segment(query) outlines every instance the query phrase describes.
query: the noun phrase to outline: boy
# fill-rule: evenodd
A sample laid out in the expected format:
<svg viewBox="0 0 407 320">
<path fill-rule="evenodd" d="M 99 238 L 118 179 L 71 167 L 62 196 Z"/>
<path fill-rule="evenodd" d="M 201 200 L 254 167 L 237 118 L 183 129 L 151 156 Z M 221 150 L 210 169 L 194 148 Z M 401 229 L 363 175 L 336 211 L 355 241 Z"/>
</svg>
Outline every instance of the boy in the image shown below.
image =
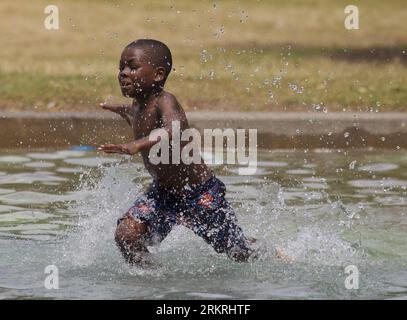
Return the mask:
<svg viewBox="0 0 407 320">
<path fill-rule="evenodd" d="M 179 224 L 191 229 L 208 243 L 219 253 L 225 253 L 233 260 L 243 262 L 256 257 L 255 252 L 249 245 L 256 240 L 247 238 L 238 224 L 234 211 L 225 199 L 225 186 L 204 163 L 198 164 L 152 164 L 149 160 L 149 149 L 160 140 L 149 141 L 149 135 L 152 130 L 159 128 L 166 130 L 171 141 L 172 121 L 180 121 L 181 132 L 189 127 L 185 113 L 175 97 L 164 90 L 164 85 L 172 67 L 172 56 L 167 46 L 160 41 L 148 39 L 141 39 L 127 45 L 121 56 L 118 78 L 123 96 L 133 98 L 133 105 L 109 105 L 102 103 L 101 108 L 115 112 L 123 117 L 133 129 L 135 140 L 129 143 L 116 145 L 112 144 L 101 145 L 98 150 L 108 153 L 118 153 L 132 155 L 140 152 L 146 168 L 153 178 L 153 182 L 145 194 L 137 199 L 134 204 L 118 222 L 115 234 L 115 240 L 127 262 L 132 263 L 139 262 L 143 252 L 148 252 L 147 247 L 163 240 L 169 233 L 174 225 Z"/>
</svg>

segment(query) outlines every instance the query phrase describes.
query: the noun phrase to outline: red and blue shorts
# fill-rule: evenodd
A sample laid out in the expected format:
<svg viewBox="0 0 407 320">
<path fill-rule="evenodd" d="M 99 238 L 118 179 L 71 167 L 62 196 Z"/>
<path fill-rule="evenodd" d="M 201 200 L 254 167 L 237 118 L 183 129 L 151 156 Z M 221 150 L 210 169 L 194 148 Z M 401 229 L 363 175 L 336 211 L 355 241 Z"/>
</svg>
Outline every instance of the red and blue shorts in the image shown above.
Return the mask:
<svg viewBox="0 0 407 320">
<path fill-rule="evenodd" d="M 192 189 L 188 189 L 176 194 L 169 192 L 162 188 L 155 182 L 151 184 L 148 190 L 144 195 L 137 198 L 133 205 L 126 214 L 146 224 L 149 231 L 145 238 L 146 245 L 153 245 L 162 241 L 170 232 L 175 225 L 181 225 L 193 230 L 194 233 L 201 237 L 219 253 L 225 253 L 232 258 L 239 256 L 250 256 L 254 251 L 250 246 L 248 241 L 239 225 L 234 211 L 228 202 L 225 198 L 226 189 L 224 183 L 215 177 L 212 177 L 205 183 Z M 117 220 L 119 224 L 123 218 Z"/>
</svg>

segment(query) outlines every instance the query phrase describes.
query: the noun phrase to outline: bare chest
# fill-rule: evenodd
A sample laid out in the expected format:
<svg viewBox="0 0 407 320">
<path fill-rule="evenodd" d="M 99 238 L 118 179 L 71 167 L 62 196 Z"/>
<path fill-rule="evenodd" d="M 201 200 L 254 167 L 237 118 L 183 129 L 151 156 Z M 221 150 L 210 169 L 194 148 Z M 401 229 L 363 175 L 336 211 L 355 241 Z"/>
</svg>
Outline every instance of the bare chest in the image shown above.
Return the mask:
<svg viewBox="0 0 407 320">
<path fill-rule="evenodd" d="M 162 126 L 161 122 L 158 116 L 157 111 L 153 110 L 155 111 L 147 112 L 136 112 L 133 123 L 133 131 L 135 139 L 139 139 L 145 137 L 149 135 L 151 131 Z"/>
</svg>

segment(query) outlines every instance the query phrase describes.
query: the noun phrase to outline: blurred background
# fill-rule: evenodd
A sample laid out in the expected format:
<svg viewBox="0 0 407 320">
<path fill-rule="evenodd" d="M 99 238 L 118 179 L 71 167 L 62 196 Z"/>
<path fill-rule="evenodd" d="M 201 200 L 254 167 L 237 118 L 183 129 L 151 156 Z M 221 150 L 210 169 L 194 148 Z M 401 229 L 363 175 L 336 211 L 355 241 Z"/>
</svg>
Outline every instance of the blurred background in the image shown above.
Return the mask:
<svg viewBox="0 0 407 320">
<path fill-rule="evenodd" d="M 0 111 L 97 111 L 99 102 L 107 100 L 116 102 L 127 101 L 122 96 L 116 79 L 121 51 L 125 45 L 138 38 L 154 38 L 165 42 L 173 52 L 173 70 L 167 82 L 166 89 L 175 94 L 186 110 L 271 111 L 407 111 L 407 12 L 405 0 L 369 1 L 314 0 L 266 1 L 233 0 L 217 1 L 158 1 L 136 0 L 132 1 L 88 0 L 55 1 L 1 0 L 0 5 Z M 344 25 L 345 15 L 344 10 L 349 3 L 359 7 L 359 30 L 347 30 Z M 59 8 L 59 30 L 48 30 L 43 26 L 47 15 L 43 10 L 51 3 Z"/>
</svg>

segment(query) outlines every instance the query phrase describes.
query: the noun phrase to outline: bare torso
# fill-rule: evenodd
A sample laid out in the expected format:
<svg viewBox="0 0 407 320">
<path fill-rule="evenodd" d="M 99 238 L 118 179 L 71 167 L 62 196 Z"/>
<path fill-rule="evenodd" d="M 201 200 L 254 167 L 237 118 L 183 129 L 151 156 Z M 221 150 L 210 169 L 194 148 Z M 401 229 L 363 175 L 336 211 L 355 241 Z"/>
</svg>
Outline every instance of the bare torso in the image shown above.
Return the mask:
<svg viewBox="0 0 407 320">
<path fill-rule="evenodd" d="M 185 185 L 195 186 L 203 183 L 213 176 L 212 172 L 204 163 L 201 158 L 201 164 L 190 163 L 192 164 L 184 164 L 181 160 L 179 164 L 171 164 L 171 150 L 170 153 L 170 164 L 152 164 L 149 160 L 149 154 L 150 150 L 142 150 L 140 153 L 143 158 L 144 164 L 149 173 L 152 175 L 153 179 L 157 181 L 159 185 L 172 190 L 181 190 Z M 136 140 L 149 136 L 152 130 L 159 128 L 164 128 L 167 120 L 163 120 L 163 114 L 159 107 L 161 98 L 166 95 L 171 95 L 164 91 L 158 97 L 153 100 L 142 109 L 135 100 L 133 104 L 133 132 Z M 181 106 L 176 101 L 176 106 L 173 111 L 176 119 L 180 119 L 181 132 L 189 127 L 185 114 Z"/>
</svg>

